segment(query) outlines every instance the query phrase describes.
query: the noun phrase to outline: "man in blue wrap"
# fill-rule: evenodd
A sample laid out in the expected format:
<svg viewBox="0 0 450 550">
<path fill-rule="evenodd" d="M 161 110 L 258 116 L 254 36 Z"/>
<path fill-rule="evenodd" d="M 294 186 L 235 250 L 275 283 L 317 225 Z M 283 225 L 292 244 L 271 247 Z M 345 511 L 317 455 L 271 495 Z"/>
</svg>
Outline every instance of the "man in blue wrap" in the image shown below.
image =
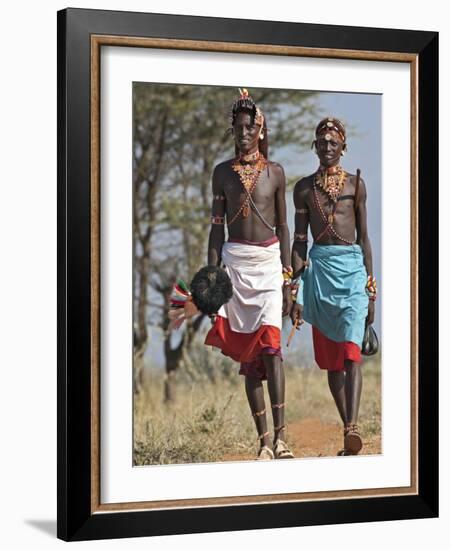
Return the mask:
<svg viewBox="0 0 450 550">
<path fill-rule="evenodd" d="M 376 293 L 376 284 L 373 272 L 371 247 L 367 228 L 366 187 L 358 169 L 356 175 L 347 172 L 340 166 L 340 161 L 346 150 L 346 132 L 343 123 L 334 117 L 328 117 L 318 122 L 313 143 L 320 165 L 316 172 L 298 181 L 294 190 L 295 218 L 295 230 L 292 257 L 294 276 L 299 283 L 296 302 L 291 311 L 292 323 L 298 327 L 302 319 L 312 324 L 315 359 L 321 369 L 327 370 L 329 387 L 344 425 L 344 446 L 338 455 L 354 455 L 359 453 L 363 444 L 357 421 L 362 387 L 361 358 L 361 348 L 366 324 L 373 324 Z M 309 226 L 314 240 L 307 258 Z"/>
</svg>

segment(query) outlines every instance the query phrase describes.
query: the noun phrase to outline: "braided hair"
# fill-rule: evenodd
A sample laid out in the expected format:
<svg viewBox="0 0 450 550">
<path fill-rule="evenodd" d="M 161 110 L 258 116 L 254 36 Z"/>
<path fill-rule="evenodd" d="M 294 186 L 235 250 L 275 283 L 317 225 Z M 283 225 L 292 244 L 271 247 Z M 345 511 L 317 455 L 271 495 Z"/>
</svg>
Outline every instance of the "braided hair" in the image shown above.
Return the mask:
<svg viewBox="0 0 450 550">
<path fill-rule="evenodd" d="M 260 139 L 258 143 L 258 149 L 268 161 L 268 133 L 266 119 L 262 112 L 248 93 L 249 92 L 245 89 L 239 89 L 241 95 L 233 102 L 230 115 L 231 128 L 234 126 L 237 116 L 241 112 L 247 113 L 250 115 L 252 122 L 260 125 L 263 133 L 263 139 Z M 235 151 L 236 157 L 239 153 L 239 150 L 236 144 Z"/>
</svg>

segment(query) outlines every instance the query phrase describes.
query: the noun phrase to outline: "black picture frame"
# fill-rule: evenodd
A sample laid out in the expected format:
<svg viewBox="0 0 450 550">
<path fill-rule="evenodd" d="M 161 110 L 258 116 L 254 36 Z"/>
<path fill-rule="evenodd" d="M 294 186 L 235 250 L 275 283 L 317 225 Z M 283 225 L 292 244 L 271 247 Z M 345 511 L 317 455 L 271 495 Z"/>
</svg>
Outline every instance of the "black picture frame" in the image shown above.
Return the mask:
<svg viewBox="0 0 450 550">
<path fill-rule="evenodd" d="M 437 517 L 438 511 L 438 146 L 438 33 L 432 32 L 257 21 L 79 9 L 68 9 L 58 12 L 58 370 L 58 509 L 57 536 L 65 541 L 283 527 Z M 378 52 L 413 55 L 417 64 L 417 187 L 418 275 L 417 328 L 418 332 L 417 421 L 417 460 L 418 482 L 417 494 L 358 498 L 356 506 L 354 498 L 291 502 L 143 510 L 96 511 L 91 489 L 98 481 L 92 459 L 92 432 L 95 428 L 92 416 L 93 377 L 91 368 L 93 356 L 99 351 L 92 339 L 92 266 L 95 259 L 91 249 L 92 229 L 92 90 L 91 86 L 92 38 L 98 36 L 153 38 L 175 40 L 297 47 L 328 50 L 333 58 L 339 50 L 343 56 L 358 56 L 358 52 Z"/>
</svg>

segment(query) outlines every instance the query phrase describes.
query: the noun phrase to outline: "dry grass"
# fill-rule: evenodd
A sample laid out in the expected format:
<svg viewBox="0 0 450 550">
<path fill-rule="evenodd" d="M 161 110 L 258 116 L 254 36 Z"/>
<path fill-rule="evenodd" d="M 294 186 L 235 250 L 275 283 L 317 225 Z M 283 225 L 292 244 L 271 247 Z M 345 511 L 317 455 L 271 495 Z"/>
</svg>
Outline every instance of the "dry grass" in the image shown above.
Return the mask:
<svg viewBox="0 0 450 550">
<path fill-rule="evenodd" d="M 219 353 L 211 354 L 202 354 L 178 373 L 176 402 L 169 405 L 163 403 L 164 373 L 155 369 L 149 373 L 143 392 L 134 399 L 134 440 L 135 448 L 134 461 L 135 465 L 214 462 L 227 455 L 252 454 L 256 447 L 256 433 L 245 395 L 243 378 L 237 374 L 238 367 Z M 315 367 L 311 368 L 292 367 L 287 360 L 285 364 L 286 380 L 286 419 L 289 424 L 308 418 L 314 418 L 325 424 L 339 424 L 340 420 L 328 388 L 326 374 Z M 364 382 L 360 413 L 360 426 L 366 435 L 379 435 L 381 428 L 381 371 L 379 362 L 367 359 L 364 366 Z M 191 366 L 195 363 L 201 367 L 194 371 Z M 201 362 L 208 363 L 206 370 Z"/>
<path fill-rule="evenodd" d="M 135 398 L 135 424 L 134 428 L 135 448 L 134 460 L 137 465 L 206 462 L 216 461 L 219 457 L 232 449 L 248 450 L 249 441 L 253 446 L 255 436 L 245 397 L 241 387 L 227 380 L 216 383 L 179 381 L 176 402 L 169 405 L 163 403 L 163 375 L 154 373 L 143 393 Z"/>
<path fill-rule="evenodd" d="M 316 367 L 301 368 L 291 367 L 288 362 L 286 366 L 286 400 L 288 404 L 287 417 L 288 422 L 314 417 L 327 424 L 341 424 L 340 418 L 328 388 L 327 374 Z M 381 366 L 379 360 L 366 358 L 364 362 L 363 371 L 363 383 L 359 419 L 359 424 L 363 432 L 368 435 L 380 434 L 381 430 Z"/>
</svg>

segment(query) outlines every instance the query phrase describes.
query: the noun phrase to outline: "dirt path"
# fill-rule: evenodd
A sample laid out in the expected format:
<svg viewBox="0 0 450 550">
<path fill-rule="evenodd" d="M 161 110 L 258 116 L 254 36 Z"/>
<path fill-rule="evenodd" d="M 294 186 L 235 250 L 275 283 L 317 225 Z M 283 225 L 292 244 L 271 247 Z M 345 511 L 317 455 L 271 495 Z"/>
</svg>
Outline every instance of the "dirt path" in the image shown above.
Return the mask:
<svg viewBox="0 0 450 550">
<path fill-rule="evenodd" d="M 336 424 L 325 424 L 316 418 L 310 418 L 295 422 L 289 424 L 287 435 L 288 442 L 296 458 L 311 457 L 315 457 L 336 456 L 337 452 L 343 447 L 343 441 L 342 428 Z M 364 446 L 360 454 L 364 455 L 381 453 L 381 436 L 377 435 L 365 437 L 363 433 Z M 255 455 L 244 453 L 239 454 L 226 454 L 219 461 L 234 461 L 251 460 L 255 458 Z M 255 444 L 255 453 L 258 448 Z"/>
</svg>

